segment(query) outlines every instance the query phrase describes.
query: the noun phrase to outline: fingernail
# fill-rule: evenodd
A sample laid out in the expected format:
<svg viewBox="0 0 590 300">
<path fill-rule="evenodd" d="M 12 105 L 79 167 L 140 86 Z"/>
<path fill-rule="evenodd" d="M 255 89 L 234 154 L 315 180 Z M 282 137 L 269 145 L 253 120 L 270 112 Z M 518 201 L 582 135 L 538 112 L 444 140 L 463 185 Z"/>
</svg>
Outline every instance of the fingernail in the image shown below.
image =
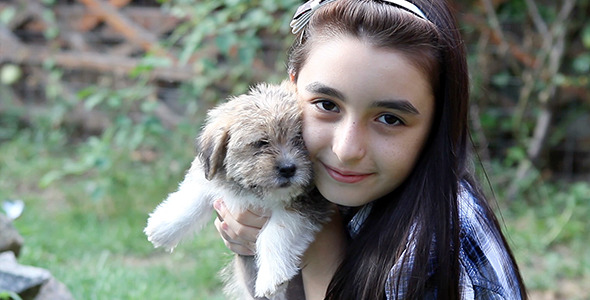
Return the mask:
<svg viewBox="0 0 590 300">
<path fill-rule="evenodd" d="M 215 200 L 214 203 L 214 207 L 216 210 L 220 210 L 221 208 L 221 200 L 217 199 L 219 200 Z"/>
<path fill-rule="evenodd" d="M 228 226 L 224 221 L 221 225 L 222 230 L 226 231 L 228 230 Z"/>
</svg>

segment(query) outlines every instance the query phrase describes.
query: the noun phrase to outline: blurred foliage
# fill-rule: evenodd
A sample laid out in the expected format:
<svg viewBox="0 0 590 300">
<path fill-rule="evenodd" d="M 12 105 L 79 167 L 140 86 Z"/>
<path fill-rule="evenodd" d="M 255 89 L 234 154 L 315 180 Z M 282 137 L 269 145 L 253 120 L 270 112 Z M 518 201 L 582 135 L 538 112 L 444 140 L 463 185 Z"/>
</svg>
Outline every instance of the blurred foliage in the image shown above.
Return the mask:
<svg viewBox="0 0 590 300">
<path fill-rule="evenodd" d="M 0 299 L 5 300 L 22 300 L 22 298 L 17 294 L 13 292 L 0 291 Z"/>
<path fill-rule="evenodd" d="M 230 0 L 216 1 L 176 0 L 160 0 L 163 4 L 163 9 L 180 18 L 187 19 L 185 23 L 177 27 L 168 39 L 163 42 L 177 52 L 180 62 L 193 64 L 202 75 L 188 83 L 191 94 L 202 100 L 219 100 L 219 95 L 244 93 L 252 82 L 267 80 L 277 81 L 285 77 L 284 70 L 285 53 L 291 41 L 285 37 L 291 32 L 286 18 L 300 2 L 295 0 L 268 0 L 246 1 Z M 210 89 L 213 85 L 218 89 Z"/>
<path fill-rule="evenodd" d="M 183 21 L 159 41 L 172 57 L 150 52 L 144 53 L 140 64 L 128 74 L 93 74 L 83 82 L 72 83 L 80 75 L 79 71 L 63 69 L 49 58 L 40 70 L 33 70 L 31 66 L 8 63 L 0 65 L 0 95 L 3 99 L 0 141 L 12 138 L 23 127 L 37 128 L 40 132 L 58 129 L 78 142 L 87 143 L 89 147 L 99 147 L 96 141 L 133 150 L 142 147 L 152 148 L 158 137 L 182 122 L 197 126 L 205 110 L 229 95 L 243 93 L 252 84 L 261 81 L 279 81 L 286 76 L 285 63 L 287 50 L 293 38 L 288 25 L 291 15 L 301 1 L 293 0 L 221 1 L 157 0 L 163 12 Z M 501 160 L 504 166 L 517 169 L 516 180 L 512 182 L 585 178 L 590 170 L 590 135 L 579 129 L 590 125 L 588 114 L 590 103 L 588 94 L 590 62 L 590 23 L 585 16 L 589 13 L 589 1 L 507 0 L 454 1 L 468 50 L 472 81 L 472 118 L 473 138 L 485 164 L 493 160 Z M 66 118 L 80 106 L 91 112 L 101 112 L 108 120 L 109 129 L 102 128 L 97 132 L 72 127 Z M 46 43 L 58 45 L 64 34 L 55 16 L 55 7 L 65 1 L 49 0 L 43 2 L 42 20 L 47 24 L 42 35 Z M 165 82 L 152 79 L 151 72 L 159 66 L 171 66 L 174 62 L 191 67 L 198 75 L 183 82 Z M 42 113 L 32 115 L 16 103 L 15 94 L 26 101 L 46 107 Z M 174 110 L 174 124 L 164 124 L 157 110 L 164 106 Z M 17 15 L 15 6 L 9 6 L 0 12 L 0 22 L 7 24 Z M 530 187 L 511 186 L 511 199 Z M 83 162 L 87 169 L 93 165 Z M 34 79 L 39 72 L 45 75 Z M 59 178 L 56 173 L 48 177 Z"/>
<path fill-rule="evenodd" d="M 162 10 L 180 19 L 186 20 L 165 38 L 160 41 L 163 46 L 176 55 L 180 63 L 192 65 L 199 75 L 189 81 L 178 83 L 168 83 L 172 88 L 162 88 L 151 79 L 150 72 L 156 67 L 170 64 L 170 59 L 146 52 L 141 62 L 128 76 L 121 78 L 107 74 L 96 74 L 96 83 L 89 82 L 75 91 L 69 83 L 80 74 L 60 68 L 50 59 L 43 64 L 43 83 L 36 92 L 37 100 L 47 110 L 26 120 L 31 124 L 19 124 L 18 118 L 28 114 L 15 104 L 14 93 L 6 93 L 9 88 L 17 84 L 23 70 L 12 64 L 3 65 L 0 93 L 8 108 L 2 114 L 0 141 L 10 139 L 21 133 L 21 126 L 32 127 L 39 135 L 47 134 L 57 129 L 70 138 L 65 143 L 79 143 L 71 160 L 61 168 L 51 171 L 41 178 L 40 187 L 46 187 L 67 176 L 76 176 L 90 173 L 99 178 L 88 183 L 90 198 L 97 201 L 108 196 L 117 177 L 110 173 L 114 164 L 113 153 L 121 152 L 150 151 L 174 128 L 166 128 L 153 113 L 163 101 L 170 100 L 180 113 L 174 116 L 180 119 L 180 126 L 191 126 L 197 128 L 205 110 L 229 95 L 244 93 L 252 83 L 269 80 L 277 82 L 283 78 L 285 55 L 290 41 L 286 37 L 290 29 L 287 22 L 276 22 L 292 12 L 297 5 L 295 0 L 224 1 L 170 0 L 161 2 Z M 105 129 L 97 134 L 84 132 L 68 124 L 67 115 L 80 106 L 87 111 L 104 113 L 110 121 Z M 56 23 L 53 9 L 58 1 L 44 1 L 43 19 L 50 25 L 43 34 L 49 43 L 59 38 L 59 29 Z M 1 13 L 3 23 L 8 23 L 14 14 L 10 9 Z M 193 130 L 192 137 L 199 131 Z"/>
<path fill-rule="evenodd" d="M 494 160 L 504 167 L 512 170 L 507 178 L 499 176 L 497 188 L 508 190 L 507 199 L 526 198 L 530 191 L 546 182 L 583 180 L 588 178 L 590 167 L 590 134 L 582 129 L 590 125 L 590 99 L 587 92 L 590 86 L 588 69 L 590 22 L 586 17 L 589 11 L 589 1 L 497 0 L 456 1 L 469 55 L 469 63 L 472 80 L 472 133 L 478 151 L 486 164 Z"/>
</svg>

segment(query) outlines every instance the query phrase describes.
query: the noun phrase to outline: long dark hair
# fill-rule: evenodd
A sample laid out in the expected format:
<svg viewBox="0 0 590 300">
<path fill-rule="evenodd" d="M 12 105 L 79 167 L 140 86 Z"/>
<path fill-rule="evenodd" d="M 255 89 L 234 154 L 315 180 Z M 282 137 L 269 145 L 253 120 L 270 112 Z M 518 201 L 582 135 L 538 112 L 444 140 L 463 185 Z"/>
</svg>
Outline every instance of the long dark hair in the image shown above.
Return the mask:
<svg viewBox="0 0 590 300">
<path fill-rule="evenodd" d="M 510 256 L 525 299 L 524 287 L 511 253 L 500 231 L 498 223 L 477 183 L 471 175 L 467 165 L 468 151 L 468 130 L 467 117 L 469 93 L 469 83 L 465 49 L 453 15 L 445 0 L 416 0 L 412 2 L 423 11 L 428 20 L 420 18 L 385 1 L 369 0 L 337 0 L 320 8 L 313 14 L 309 24 L 296 40 L 290 52 L 288 64 L 289 71 L 295 78 L 305 63 L 314 42 L 344 35 L 356 37 L 376 47 L 396 50 L 404 55 L 429 78 L 435 101 L 435 113 L 429 137 L 411 174 L 394 192 L 374 201 L 369 215 L 349 245 L 344 259 L 328 287 L 326 299 L 385 299 L 385 286 L 390 283 L 399 288 L 405 287 L 407 299 L 423 299 L 428 291 L 435 291 L 438 299 L 460 299 L 459 279 L 460 275 L 459 249 L 460 245 L 460 227 L 457 197 L 462 183 L 467 187 L 484 208 L 484 218 L 490 221 L 489 225 L 502 240 Z M 394 277 L 389 283 L 390 272 L 394 265 L 399 266 L 407 277 Z M 411 254 L 404 255 L 409 245 L 413 249 Z M 428 269 L 432 265 L 436 266 L 435 270 Z"/>
</svg>

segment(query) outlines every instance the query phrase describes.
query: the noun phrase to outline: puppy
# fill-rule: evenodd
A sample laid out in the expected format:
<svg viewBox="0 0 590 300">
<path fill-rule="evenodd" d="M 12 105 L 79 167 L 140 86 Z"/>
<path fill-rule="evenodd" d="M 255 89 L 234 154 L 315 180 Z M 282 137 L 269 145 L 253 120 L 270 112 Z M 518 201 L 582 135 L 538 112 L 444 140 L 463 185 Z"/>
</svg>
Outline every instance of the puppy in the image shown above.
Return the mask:
<svg viewBox="0 0 590 300">
<path fill-rule="evenodd" d="M 271 216 L 260 232 L 256 244 L 256 256 L 250 257 L 237 255 L 233 263 L 230 279 L 226 281 L 226 292 L 237 299 L 253 299 L 251 295 L 284 300 L 288 281 L 298 273 L 300 258 L 323 224 L 328 221 L 331 214 L 330 205 L 312 187 L 312 166 L 302 140 L 301 127 L 301 108 L 297 103 L 294 85 L 286 80 L 280 85 L 259 84 L 250 90 L 247 94 L 232 98 L 209 111 L 205 124 L 197 140 L 198 154 L 176 192 L 170 194 L 150 215 L 144 232 L 155 247 L 163 247 L 171 251 L 182 239 L 201 229 L 211 218 L 213 201 L 222 198 L 231 212 L 243 211 L 250 208 L 261 208 L 271 212 Z"/>
</svg>

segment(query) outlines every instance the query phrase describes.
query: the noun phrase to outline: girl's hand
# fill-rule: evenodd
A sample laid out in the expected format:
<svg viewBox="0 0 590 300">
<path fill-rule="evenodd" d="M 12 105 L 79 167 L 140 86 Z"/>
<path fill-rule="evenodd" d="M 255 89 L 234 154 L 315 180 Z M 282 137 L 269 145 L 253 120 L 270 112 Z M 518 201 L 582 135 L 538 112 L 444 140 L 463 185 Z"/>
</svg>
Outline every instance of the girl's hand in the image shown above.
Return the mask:
<svg viewBox="0 0 590 300">
<path fill-rule="evenodd" d="M 268 220 L 267 212 L 259 211 L 247 210 L 243 212 L 232 214 L 225 205 L 222 199 L 219 199 L 214 202 L 214 207 L 217 212 L 218 216 L 214 223 L 223 240 L 228 248 L 235 253 L 240 255 L 251 256 L 255 254 L 257 237 L 261 229 Z"/>
</svg>

